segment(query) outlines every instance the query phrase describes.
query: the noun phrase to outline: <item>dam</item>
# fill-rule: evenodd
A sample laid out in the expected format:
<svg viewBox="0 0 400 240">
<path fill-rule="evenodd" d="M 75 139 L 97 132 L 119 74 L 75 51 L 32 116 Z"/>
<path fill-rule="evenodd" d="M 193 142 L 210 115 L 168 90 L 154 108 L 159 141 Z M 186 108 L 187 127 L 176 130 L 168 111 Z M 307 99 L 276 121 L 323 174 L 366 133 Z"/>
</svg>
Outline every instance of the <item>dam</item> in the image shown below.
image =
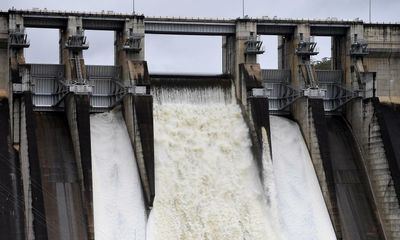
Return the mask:
<svg viewBox="0 0 400 240">
<path fill-rule="evenodd" d="M 400 158 L 399 143 L 400 25 L 355 21 L 252 18 L 224 19 L 168 18 L 108 13 L 63 12 L 43 10 L 11 10 L 0 12 L 0 235 L 2 239 L 54 240 L 87 239 L 149 240 L 204 239 L 216 240 L 299 239 L 387 240 L 400 239 Z M 145 60 L 145 39 L 148 34 L 206 36 L 221 36 L 222 74 L 154 73 Z M 59 30 L 59 61 L 51 64 L 25 62 L 24 49 L 32 47 L 26 32 L 30 28 Z M 83 54 L 90 46 L 84 30 L 105 30 L 114 32 L 114 65 L 87 65 Z M 278 69 L 271 69 L 258 63 L 258 56 L 265 53 L 260 35 L 278 37 Z M 329 69 L 321 70 L 312 63 L 312 56 L 319 55 L 315 37 L 330 36 L 332 55 Z"/>
</svg>

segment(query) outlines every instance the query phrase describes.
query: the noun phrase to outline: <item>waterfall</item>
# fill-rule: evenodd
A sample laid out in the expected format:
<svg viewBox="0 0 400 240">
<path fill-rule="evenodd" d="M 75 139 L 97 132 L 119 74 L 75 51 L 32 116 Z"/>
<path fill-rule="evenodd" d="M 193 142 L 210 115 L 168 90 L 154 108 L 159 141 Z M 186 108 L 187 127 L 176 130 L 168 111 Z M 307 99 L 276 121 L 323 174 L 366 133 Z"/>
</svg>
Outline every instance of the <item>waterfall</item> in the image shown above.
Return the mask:
<svg viewBox="0 0 400 240">
<path fill-rule="evenodd" d="M 96 240 L 145 240 L 146 222 L 147 216 L 137 167 L 133 151 L 127 130 L 121 113 L 121 111 L 98 114 L 91 116 L 91 131 L 93 171 L 94 214 L 95 236 Z"/>
<path fill-rule="evenodd" d="M 148 240 L 193 240 L 197 239 L 220 240 L 252 240 L 277 239 L 268 219 L 263 189 L 255 161 L 252 154 L 248 128 L 243 118 L 240 107 L 232 99 L 230 90 L 215 88 L 197 90 L 165 88 L 155 90 L 156 103 L 154 107 L 156 195 L 152 212 L 150 216 L 148 230 Z"/>
<path fill-rule="evenodd" d="M 323 197 L 315 171 L 307 148 L 299 128 L 296 123 L 285 118 L 281 117 L 271 116 L 270 119 L 272 144 L 273 168 L 277 194 L 277 202 L 278 212 L 280 219 L 282 231 L 288 240 L 323 240 L 336 239 L 335 235 Z"/>
</svg>

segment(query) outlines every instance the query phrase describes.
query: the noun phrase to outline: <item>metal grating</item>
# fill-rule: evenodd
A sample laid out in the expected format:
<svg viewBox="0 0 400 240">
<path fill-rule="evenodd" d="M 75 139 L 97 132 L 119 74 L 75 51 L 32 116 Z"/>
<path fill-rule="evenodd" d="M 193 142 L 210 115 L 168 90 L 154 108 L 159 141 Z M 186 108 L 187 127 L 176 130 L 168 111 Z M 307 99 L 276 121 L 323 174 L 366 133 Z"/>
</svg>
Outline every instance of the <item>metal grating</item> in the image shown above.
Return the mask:
<svg viewBox="0 0 400 240">
<path fill-rule="evenodd" d="M 116 102 L 116 95 L 118 91 L 121 87 L 115 82 L 118 77 L 119 73 L 119 68 L 114 66 L 92 66 L 88 65 L 90 66 L 86 66 L 88 76 L 89 84 L 93 86 L 93 91 L 91 95 L 90 102 L 92 109 L 103 109 L 112 107 Z"/>
<path fill-rule="evenodd" d="M 324 103 L 324 107 L 325 111 L 329 112 L 336 111 L 353 98 L 358 97 L 358 92 L 356 92 L 343 86 L 343 72 L 340 70 L 320 70 L 315 72 L 319 81 L 319 88 L 327 91 L 324 98 L 323 97 Z"/>
<path fill-rule="evenodd" d="M 65 94 L 60 94 L 64 90 L 62 89 L 64 79 L 64 65 L 55 65 L 34 64 L 28 65 L 30 82 L 33 95 L 33 103 L 36 111 L 52 111 L 63 106 L 62 99 Z M 102 111 L 115 105 L 123 89 L 122 85 L 117 83 L 117 81 L 120 69 L 114 66 L 86 66 L 89 84 L 93 87 L 93 91 L 90 97 L 91 111 Z"/>
<path fill-rule="evenodd" d="M 299 93 L 298 91 L 290 87 L 291 74 L 290 70 L 281 70 L 275 69 L 273 70 L 262 70 L 262 79 L 264 87 L 267 89 L 269 102 L 269 107 L 270 111 L 277 112 L 284 112 L 288 110 L 287 107 L 298 97 Z"/>
<path fill-rule="evenodd" d="M 177 34 L 200 35 L 231 35 L 236 33 L 236 27 L 235 23 L 220 23 L 214 22 L 216 23 L 198 22 L 181 22 L 159 21 L 145 21 L 145 33 L 160 34 Z"/>
<path fill-rule="evenodd" d="M 319 80 L 320 84 L 327 83 L 335 83 L 340 84 L 342 83 L 343 73 L 341 70 L 316 70 L 317 79 Z"/>
<path fill-rule="evenodd" d="M 60 99 L 60 97 L 57 93 L 59 89 L 59 82 L 64 76 L 64 65 L 48 64 L 30 64 L 30 83 L 32 87 L 33 99 L 33 104 L 35 108 L 51 107 L 55 105 Z"/>
</svg>

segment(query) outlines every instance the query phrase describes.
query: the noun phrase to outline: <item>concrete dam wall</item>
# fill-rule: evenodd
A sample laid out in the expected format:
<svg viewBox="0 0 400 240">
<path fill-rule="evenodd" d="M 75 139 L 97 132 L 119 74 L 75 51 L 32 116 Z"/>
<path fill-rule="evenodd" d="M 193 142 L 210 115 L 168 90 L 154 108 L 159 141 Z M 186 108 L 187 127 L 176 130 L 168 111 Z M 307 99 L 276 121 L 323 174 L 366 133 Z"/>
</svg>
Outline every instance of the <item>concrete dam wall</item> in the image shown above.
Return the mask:
<svg viewBox="0 0 400 240">
<path fill-rule="evenodd" d="M 398 46 L 400 33 L 398 24 L 368 24 L 361 21 L 262 19 L 243 18 L 227 20 L 207 19 L 151 18 L 140 15 L 131 15 L 38 11 L 11 10 L 0 13 L 0 193 L 0 235 L 2 239 L 54 240 L 97 239 L 172 239 L 322 239 L 364 240 L 376 239 L 393 240 L 400 239 L 400 163 L 398 150 L 399 112 L 397 105 L 399 90 Z M 203 35 L 221 36 L 222 75 L 150 74 L 144 54 L 146 34 Z M 60 61 L 56 64 L 31 64 L 25 62 L 24 49 L 30 46 L 25 28 L 57 28 L 60 33 Z M 85 64 L 84 51 L 90 47 L 85 34 L 85 29 L 115 31 L 115 66 L 93 66 Z M 262 69 L 257 62 L 257 55 L 265 53 L 259 35 L 277 35 L 279 40 L 278 53 L 279 69 Z M 331 69 L 317 71 L 310 58 L 318 54 L 313 36 L 330 36 L 332 40 Z"/>
<path fill-rule="evenodd" d="M 19 183 L 21 187 L 18 192 L 18 185 L 15 184 L 13 196 L 19 196 L 19 199 L 30 198 L 32 202 L 24 205 L 31 206 L 31 210 L 27 209 L 22 211 L 23 207 L 14 207 L 20 210 L 21 218 L 20 226 L 23 231 L 19 233 L 11 233 L 10 228 L 4 229 L 5 234 L 23 234 L 31 234 L 33 239 L 39 239 L 38 231 L 34 231 L 39 227 L 34 225 L 30 231 L 26 222 L 30 210 L 34 220 L 31 223 L 39 223 L 46 230 L 43 234 L 49 238 L 62 239 L 73 239 L 77 238 L 84 239 L 91 237 L 89 233 L 93 228 L 89 227 L 87 217 L 86 205 L 95 205 L 93 217 L 94 226 L 94 237 L 97 239 L 108 235 L 121 236 L 117 239 L 124 239 L 124 237 L 135 236 L 144 239 L 145 226 L 147 221 L 149 221 L 147 228 L 147 238 L 152 239 L 160 239 L 160 236 L 165 236 L 169 234 L 174 238 L 182 236 L 221 236 L 219 237 L 231 236 L 230 233 L 236 232 L 235 236 L 255 236 L 259 233 L 260 239 L 270 235 L 272 239 L 290 239 L 294 237 L 298 239 L 299 235 L 293 233 L 293 229 L 325 229 L 327 230 L 312 231 L 308 233 L 304 233 L 304 239 L 309 239 L 307 238 L 314 234 L 316 239 L 324 239 L 328 236 L 333 239 L 340 233 L 343 239 L 370 239 L 372 236 L 375 239 L 388 239 L 383 236 L 388 233 L 386 227 L 391 226 L 381 220 L 385 213 L 382 206 L 376 200 L 374 185 L 372 185 L 370 172 L 365 172 L 364 157 L 361 150 L 357 147 L 359 143 L 355 134 L 354 140 L 352 131 L 356 131 L 357 129 L 350 130 L 343 119 L 344 115 L 342 117 L 336 116 L 321 116 L 326 122 L 327 128 L 301 128 L 301 124 L 299 125 L 303 135 L 298 135 L 297 138 L 304 138 L 305 146 L 307 146 L 305 154 L 311 157 L 308 163 L 308 170 L 296 172 L 298 168 L 290 167 L 291 161 L 298 162 L 298 154 L 293 154 L 294 158 L 289 160 L 278 168 L 279 155 L 274 155 L 274 149 L 278 146 L 282 149 L 286 148 L 275 138 L 284 132 L 280 127 L 276 127 L 277 118 L 273 118 L 274 124 L 272 137 L 268 137 L 270 130 L 266 132 L 265 128 L 272 129 L 269 125 L 271 120 L 257 123 L 255 116 L 264 116 L 270 119 L 269 112 L 262 109 L 255 110 L 254 100 L 249 101 L 253 106 L 253 111 L 264 111 L 263 115 L 260 112 L 250 117 L 251 113 L 241 107 L 232 96 L 234 96 L 228 83 L 223 79 L 213 87 L 198 82 L 192 83 L 190 79 L 184 84 L 178 80 L 171 81 L 167 80 L 163 81 L 157 80 L 151 88 L 156 100 L 156 104 L 154 110 L 156 135 L 155 140 L 155 144 L 156 153 L 154 166 L 156 189 L 155 194 L 156 198 L 151 212 L 145 209 L 149 206 L 145 200 L 145 196 L 141 192 L 145 193 L 145 186 L 140 175 L 140 164 L 136 159 L 138 149 L 134 143 L 132 143 L 128 129 L 124 127 L 117 131 L 123 131 L 117 135 L 125 134 L 124 142 L 114 145 L 117 137 L 108 136 L 111 132 L 124 125 L 123 121 L 115 126 L 109 124 L 108 134 L 104 132 L 108 128 L 99 123 L 96 118 L 90 118 L 87 122 L 92 121 L 90 131 L 91 137 L 90 144 L 83 148 L 91 148 L 91 159 L 97 163 L 106 162 L 110 164 L 103 168 L 103 171 L 109 172 L 110 176 L 105 178 L 106 182 L 112 181 L 116 177 L 114 185 L 108 185 L 100 190 L 95 187 L 95 191 L 91 197 L 93 202 L 87 203 L 84 197 L 84 191 L 82 190 L 83 180 L 83 165 L 79 166 L 76 155 L 80 150 L 76 149 L 77 144 L 73 144 L 74 136 L 68 116 L 62 112 L 33 112 L 32 110 L 25 113 L 27 119 L 31 119 L 26 127 L 26 132 L 33 136 L 28 144 L 31 150 L 36 144 L 37 159 L 40 175 L 41 191 L 38 191 L 36 183 L 31 179 L 31 187 L 26 190 L 29 194 L 25 197 L 21 182 Z M 203 131 L 201 126 L 196 127 L 192 124 L 203 124 L 198 120 L 203 117 L 207 116 L 203 122 L 204 126 L 209 126 L 213 123 L 221 122 L 220 119 L 225 119 L 227 123 L 233 123 L 224 112 L 228 110 L 229 105 L 236 106 L 232 116 L 240 117 L 243 125 L 247 130 L 243 132 L 243 136 L 247 135 L 248 139 L 246 144 L 249 148 L 245 151 L 250 154 L 247 161 L 253 162 L 251 166 L 252 170 L 247 173 L 259 180 L 253 183 L 242 183 L 244 188 L 251 186 L 255 187 L 259 186 L 261 187 L 251 190 L 263 195 L 265 199 L 255 204 L 251 204 L 245 209 L 254 208 L 259 210 L 246 210 L 248 214 L 260 214 L 264 212 L 263 218 L 266 224 L 262 231 L 268 231 L 264 233 L 260 233 L 253 232 L 255 228 L 250 227 L 253 221 L 248 222 L 249 229 L 241 225 L 234 231 L 226 230 L 228 235 L 222 234 L 224 224 L 209 232 L 207 225 L 204 224 L 214 219 L 213 215 L 205 214 L 199 221 L 204 223 L 197 230 L 193 230 L 193 227 L 183 227 L 202 215 L 201 211 L 197 209 L 192 217 L 187 216 L 178 225 L 177 219 L 168 222 L 174 224 L 166 228 L 163 222 L 171 209 L 177 208 L 183 214 L 188 214 L 187 204 L 176 204 L 182 200 L 179 195 L 184 193 L 180 188 L 173 194 L 174 190 L 161 186 L 171 180 L 171 175 L 178 178 L 176 183 L 167 184 L 167 186 L 175 186 L 189 187 L 193 190 L 195 182 L 204 178 L 209 178 L 213 175 L 205 170 L 198 172 L 204 175 L 204 177 L 197 177 L 196 173 L 185 175 L 191 168 L 196 169 L 200 167 L 189 167 L 174 173 L 170 173 L 162 168 L 163 164 L 172 164 L 174 156 L 180 156 L 182 150 L 181 147 L 188 144 L 184 149 L 193 147 L 190 141 L 199 141 L 199 144 L 205 144 L 211 149 L 216 139 L 210 137 L 222 133 L 221 127 L 214 128 L 213 133 L 205 133 L 204 137 L 195 136 L 193 131 Z M 294 205 L 290 203 L 293 199 L 290 198 L 286 200 L 279 198 L 279 194 L 286 196 L 290 196 L 290 190 L 294 196 L 299 196 L 300 192 L 306 196 L 317 196 L 320 200 L 318 209 L 323 212 L 315 212 L 315 215 L 308 218 L 316 220 L 324 216 L 324 220 L 315 221 L 319 224 L 325 223 L 324 227 L 311 226 L 312 222 L 304 222 L 300 221 L 301 225 L 295 225 L 294 216 L 305 217 L 302 213 L 306 208 L 302 205 L 304 207 L 299 207 L 299 201 Z M 307 138 L 309 129 L 318 129 L 313 131 L 317 133 L 311 143 L 314 144 L 314 149 L 318 149 L 317 153 L 321 153 L 320 147 L 324 141 L 318 141 L 318 136 L 325 135 L 320 133 L 326 130 L 326 136 L 328 136 L 327 148 L 328 158 L 324 156 L 325 161 L 330 161 L 330 170 L 322 165 L 322 168 L 318 168 L 317 161 L 312 159 L 313 155 L 307 144 Z M 261 141 L 261 147 L 268 149 L 262 152 L 271 158 L 272 169 L 268 172 L 275 177 L 268 178 L 269 175 L 262 174 L 257 161 L 257 150 L 251 147 L 252 143 L 259 141 L 254 128 L 260 128 L 264 136 Z M 192 153 L 184 154 L 176 164 L 197 158 L 202 151 L 206 159 L 210 162 L 204 165 L 207 169 L 215 163 L 228 159 L 223 154 L 220 156 L 221 160 L 212 160 L 214 155 L 219 156 L 215 151 L 207 153 L 207 147 L 201 151 L 198 149 Z M 305 188 L 301 190 L 300 185 L 296 186 L 296 182 L 291 182 L 290 187 L 286 190 L 277 183 L 281 181 L 289 181 L 290 177 L 301 173 L 308 178 L 314 174 L 314 178 L 313 188 Z M 224 192 L 230 188 L 224 188 L 224 184 L 217 184 L 218 186 L 211 195 L 205 194 L 212 188 L 206 188 L 202 190 L 192 192 L 191 199 L 198 195 L 206 198 L 200 202 L 212 201 L 208 204 L 217 204 L 218 202 L 216 195 L 219 191 Z M 137 180 L 124 180 L 122 168 L 127 168 L 131 164 L 137 167 Z M 324 195 L 324 191 L 323 184 L 327 184 L 327 178 L 321 178 L 321 171 L 325 176 L 332 175 L 335 193 L 326 190 L 329 195 Z M 120 146 L 126 146 L 121 149 L 115 148 L 116 154 L 131 148 L 133 157 L 119 156 L 107 150 L 108 145 Z M 176 139 L 169 143 L 164 139 L 162 145 L 157 139 L 161 137 L 169 124 L 172 124 L 171 132 L 166 135 L 172 134 Z M 125 205 L 136 204 L 133 202 L 137 202 L 138 209 L 143 209 L 138 211 L 134 210 L 129 217 L 124 218 L 117 212 L 127 213 Z M 37 208 L 33 208 L 33 198 L 28 195 L 42 196 L 42 202 L 43 209 L 39 213 Z M 243 137 L 238 137 L 238 129 L 235 127 L 223 135 L 233 140 L 238 140 L 242 141 Z M 139 188 L 132 193 L 128 199 L 117 193 L 127 194 L 130 191 L 122 184 L 131 181 L 133 187 Z M 96 175 L 99 173 L 94 173 L 92 177 L 94 186 L 102 183 L 104 175 Z M 156 194 L 164 188 L 166 196 L 175 196 L 177 200 L 162 200 L 162 194 Z M 204 108 L 199 112 L 195 111 L 187 114 L 188 119 L 184 120 L 185 113 L 180 111 L 188 111 L 192 108 Z M 157 119 L 162 116 L 168 116 L 170 123 L 165 122 L 160 124 Z M 228 173 L 221 175 L 222 178 L 229 182 L 237 177 L 227 177 Z M 219 177 L 220 171 L 227 165 L 221 163 L 215 173 Z M 110 210 L 110 214 L 105 215 L 97 212 L 104 208 Z M 337 206 L 337 211 L 329 212 L 329 200 L 333 206 Z M 275 198 L 273 192 L 266 191 L 265 185 L 275 188 Z M 293 218 L 290 223 L 284 224 L 283 216 Z M 187 129 L 180 127 L 178 119 L 186 124 L 189 124 Z M 230 143 L 223 152 L 237 156 L 229 149 Z M 164 213 L 160 215 L 152 213 L 159 211 L 160 206 L 164 206 L 163 209 Z M 215 104 L 220 104 L 222 108 L 219 110 L 212 109 Z M 126 223 L 124 223 L 128 232 L 121 229 L 121 221 Z M 226 199 L 220 203 L 222 204 L 218 209 L 226 207 Z M 115 202 L 113 198 L 120 195 L 121 201 Z M 288 168 L 295 172 L 286 176 L 288 169 L 284 168 Z M 307 118 L 303 118 L 308 125 L 313 124 Z M 112 214 L 117 214 L 113 225 Z M 314 111 L 312 116 L 316 118 L 318 111 Z M 211 119 L 213 113 L 218 113 L 217 117 Z M 35 175 L 24 173 L 32 179 Z M 291 215 L 284 215 L 290 208 Z M 102 199 L 110 199 L 107 205 Z M 112 196 L 103 195 L 113 191 Z M 229 173 L 234 173 L 238 170 L 231 169 Z M 339 219 L 338 224 L 335 226 L 335 218 Z M 234 201 L 232 206 L 241 203 Z M 249 217 L 251 219 L 256 221 L 257 217 Z M 267 99 L 259 102 L 268 103 Z M 325 198 L 332 195 L 336 198 Z M 311 104 L 310 107 L 314 107 L 319 106 Z M 161 145 L 163 150 L 157 150 Z M 251 136 L 256 137 L 252 142 Z M 103 136 L 108 140 L 102 141 Z M 101 226 L 104 224 L 108 227 L 97 227 Z M 221 144 L 227 141 L 222 139 Z M 179 141 L 183 141 L 183 143 L 178 145 Z M 95 167 L 91 172 L 97 171 Z M 352 128 L 352 122 L 348 122 Z M 206 144 L 210 140 L 212 144 Z M 93 143 L 97 146 L 93 149 Z M 34 164 L 31 158 L 30 164 Z M 109 161 L 115 161 L 114 165 Z M 122 120 L 121 114 L 118 119 Z M 227 194 L 231 197 L 236 195 Z M 212 181 L 214 185 L 218 182 Z M 15 221 L 13 227 L 17 226 Z M 168 111 L 161 113 L 158 111 Z M 261 167 L 266 167 L 262 163 Z M 19 177 L 23 180 L 27 178 Z M 336 229 L 337 225 L 341 228 Z M 297 144 L 296 141 L 291 144 Z M 14 216 L 8 219 L 14 219 Z M 129 118 L 125 118 L 125 122 Z M 318 156 L 315 152 L 314 156 Z M 106 177 L 108 173 L 104 173 Z M 112 154 L 107 157 L 107 154 Z M 376 212 L 379 210 L 383 212 Z"/>
</svg>

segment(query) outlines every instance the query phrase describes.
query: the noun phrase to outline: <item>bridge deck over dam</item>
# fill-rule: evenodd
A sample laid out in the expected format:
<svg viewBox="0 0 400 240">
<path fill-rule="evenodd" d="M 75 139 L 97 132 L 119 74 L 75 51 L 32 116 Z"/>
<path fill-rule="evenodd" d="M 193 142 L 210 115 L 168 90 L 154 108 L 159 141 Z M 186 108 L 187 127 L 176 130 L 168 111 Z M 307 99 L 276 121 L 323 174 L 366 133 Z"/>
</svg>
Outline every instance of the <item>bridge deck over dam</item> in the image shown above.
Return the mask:
<svg viewBox="0 0 400 240">
<path fill-rule="evenodd" d="M 201 18 L 147 17 L 139 16 L 144 18 L 145 26 L 145 33 L 154 34 L 175 34 L 198 35 L 234 35 L 236 32 L 236 21 L 239 20 L 257 22 L 257 34 L 266 35 L 283 35 L 292 33 L 298 24 L 310 24 L 311 28 L 311 35 L 322 36 L 345 35 L 346 29 L 355 24 L 364 24 L 359 20 L 317 20 L 265 18 L 223 19 Z M 82 17 L 83 28 L 90 30 L 111 30 L 115 31 L 123 29 L 125 20 L 133 17 L 131 14 L 115 14 L 111 12 L 93 13 L 66 12 L 50 11 L 19 10 L 10 10 L 9 12 L 22 15 L 24 19 L 24 23 L 25 27 L 42 28 L 63 28 L 67 27 L 68 21 L 68 17 L 73 16 Z M 1 12 L 2 15 L 8 15 L 8 12 Z"/>
<path fill-rule="evenodd" d="M 394 103 L 400 96 L 400 24 L 366 23 L 359 20 L 348 21 L 332 19 L 320 20 L 262 18 L 217 19 L 152 17 L 107 12 L 91 13 L 9 9 L 0 13 L 0 91 L 1 129 L 0 140 L 8 146 L 0 149 L 2 169 L 0 202 L 6 207 L 0 211 L 0 235 L 13 239 L 48 239 L 60 235 L 68 239 L 95 239 L 94 200 L 92 169 L 92 143 L 101 141 L 91 139 L 91 114 L 100 112 L 122 111 L 123 120 L 117 115 L 113 116 L 124 123 L 118 131 L 126 131 L 138 174 L 139 192 L 143 193 L 141 201 L 146 217 L 154 205 L 156 193 L 156 157 L 155 131 L 160 131 L 160 126 L 154 124 L 160 116 L 160 104 L 163 99 L 170 100 L 171 96 L 159 96 L 163 91 L 175 98 L 182 97 L 186 107 L 191 104 L 221 102 L 234 110 L 233 119 L 239 112 L 248 132 L 249 143 L 259 179 L 267 181 L 265 159 L 277 160 L 271 149 L 270 114 L 283 115 L 297 122 L 310 158 L 330 221 L 337 239 L 400 239 L 400 150 L 396 148 L 399 140 L 395 133 L 399 131 L 398 106 Z M 144 53 L 147 34 L 193 35 L 221 36 L 222 75 L 168 74 L 154 74 L 147 64 Z M 25 28 L 48 28 L 59 29 L 59 62 L 47 64 L 25 62 L 24 49 L 31 47 Z M 83 52 L 90 47 L 83 30 L 107 30 L 115 32 L 114 65 L 98 66 L 86 64 Z M 278 35 L 278 70 L 259 65 L 257 56 L 265 53 L 260 35 Z M 318 54 L 314 36 L 331 36 L 331 65 L 328 70 L 317 70 L 310 59 Z M 101 116 L 95 121 L 116 123 L 113 119 Z M 167 107 L 163 113 L 172 114 Z M 177 112 L 180 106 L 172 106 Z M 10 193 L 13 198 L 4 198 Z"/>
</svg>

